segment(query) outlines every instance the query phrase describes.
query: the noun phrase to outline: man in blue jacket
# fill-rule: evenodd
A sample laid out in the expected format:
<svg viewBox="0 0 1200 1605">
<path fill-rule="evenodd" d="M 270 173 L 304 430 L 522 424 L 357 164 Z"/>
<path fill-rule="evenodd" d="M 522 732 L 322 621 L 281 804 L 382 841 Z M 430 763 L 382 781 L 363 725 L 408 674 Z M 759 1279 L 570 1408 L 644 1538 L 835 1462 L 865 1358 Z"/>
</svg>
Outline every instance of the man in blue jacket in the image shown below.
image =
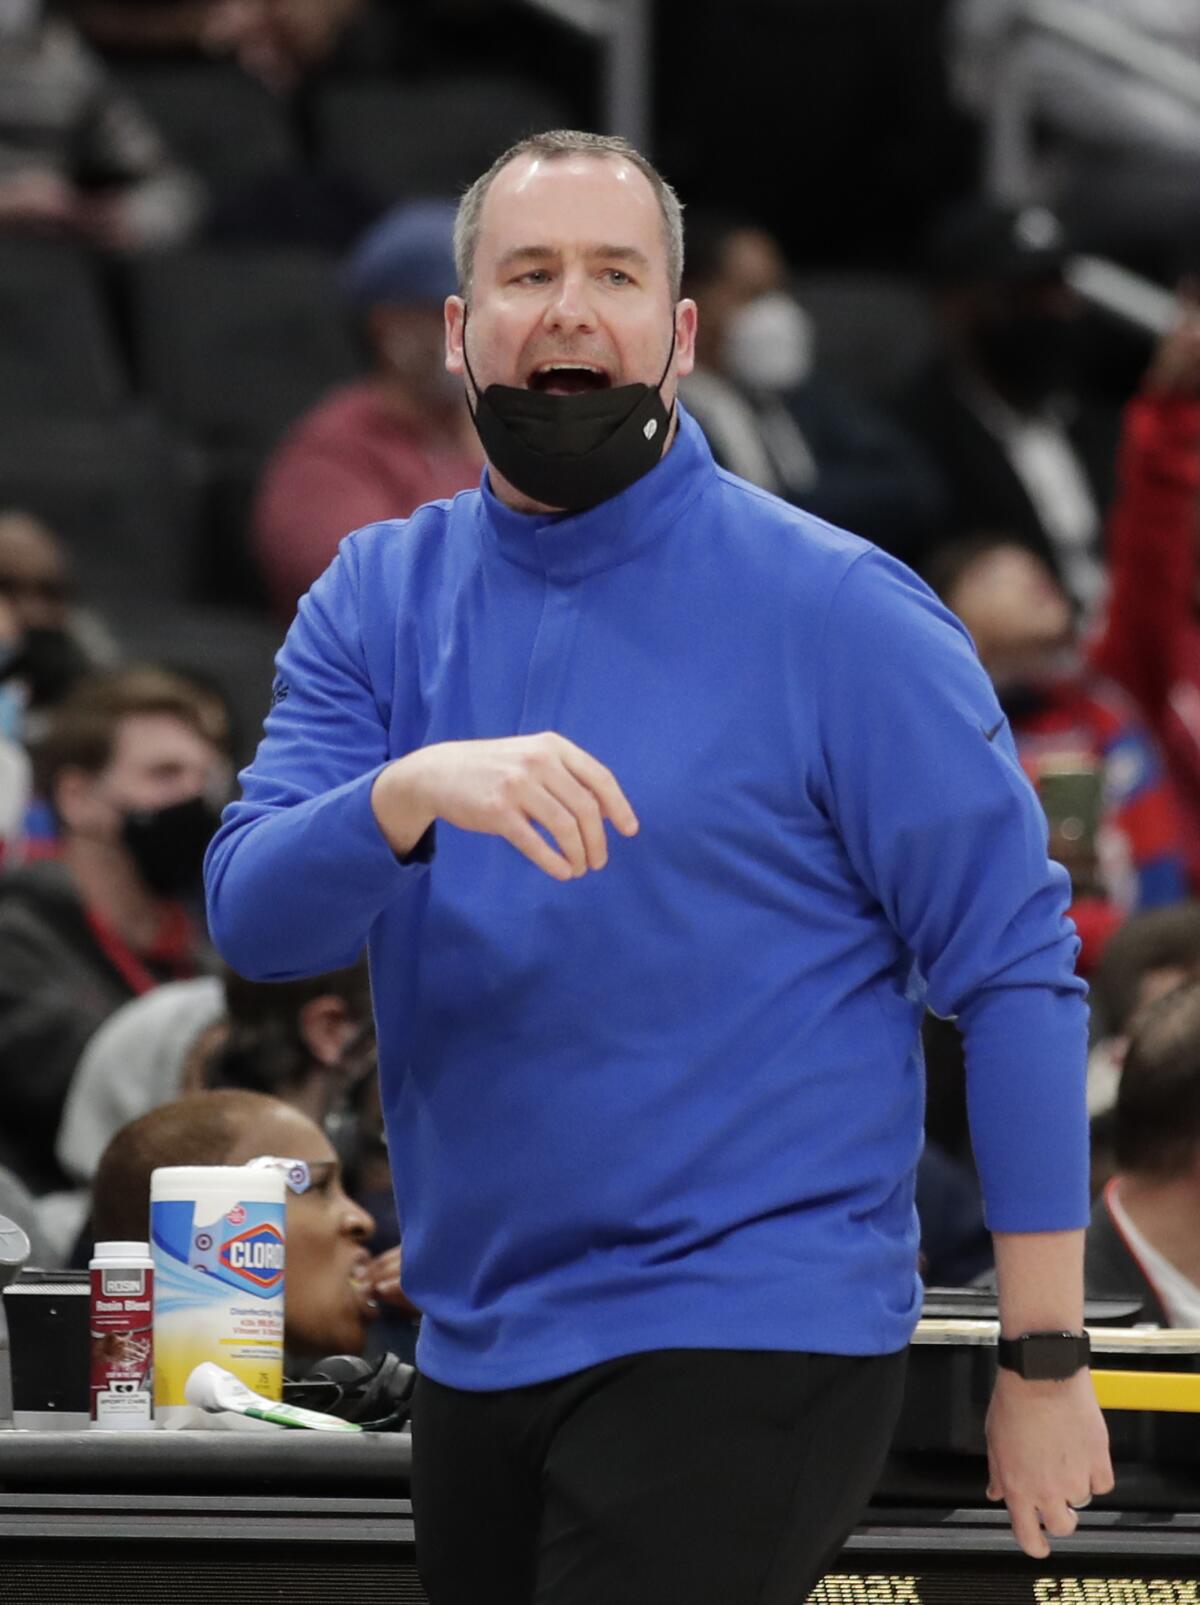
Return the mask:
<svg viewBox="0 0 1200 1605">
<path fill-rule="evenodd" d="M 870 1495 L 900 1402 L 904 1350 L 920 1310 L 912 1179 L 922 1139 L 921 1013 L 957 1014 L 967 1037 L 973 1130 L 997 1260 L 1006 1351 L 989 1419 L 991 1496 L 1006 1499 L 1020 1544 L 1037 1556 L 1113 1478 L 1080 1333 L 1087 1190 L 1084 987 L 1075 977 L 1066 874 L 1047 860 L 1045 824 L 967 635 L 907 568 L 718 469 L 674 392 L 693 362 L 696 307 L 678 296 L 683 240 L 677 199 L 624 142 L 562 132 L 522 142 L 463 197 L 456 238 L 461 293 L 446 302 L 448 368 L 462 375 L 489 464 L 480 489 L 355 533 L 305 600 L 281 653 L 266 737 L 208 857 L 209 910 L 216 942 L 243 975 L 282 979 L 347 965 L 368 941 L 408 1293 L 422 1310 L 413 1484 L 420 1568 L 433 1605 L 663 1605 L 795 1605 L 823 1570 Z"/>
</svg>

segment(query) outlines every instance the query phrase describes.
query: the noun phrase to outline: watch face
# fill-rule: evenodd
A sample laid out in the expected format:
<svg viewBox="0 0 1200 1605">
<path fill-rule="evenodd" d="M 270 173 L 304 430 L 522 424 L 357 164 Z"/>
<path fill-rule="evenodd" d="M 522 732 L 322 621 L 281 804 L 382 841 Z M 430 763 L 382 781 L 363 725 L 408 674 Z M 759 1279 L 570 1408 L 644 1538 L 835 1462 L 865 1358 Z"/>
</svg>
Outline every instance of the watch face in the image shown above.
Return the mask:
<svg viewBox="0 0 1200 1605">
<path fill-rule="evenodd" d="M 1043 1336 L 1024 1337 L 1020 1344 L 1021 1365 L 1020 1374 L 1029 1380 L 1063 1380 L 1075 1374 L 1083 1362 L 1078 1338 L 1053 1335 Z"/>
</svg>

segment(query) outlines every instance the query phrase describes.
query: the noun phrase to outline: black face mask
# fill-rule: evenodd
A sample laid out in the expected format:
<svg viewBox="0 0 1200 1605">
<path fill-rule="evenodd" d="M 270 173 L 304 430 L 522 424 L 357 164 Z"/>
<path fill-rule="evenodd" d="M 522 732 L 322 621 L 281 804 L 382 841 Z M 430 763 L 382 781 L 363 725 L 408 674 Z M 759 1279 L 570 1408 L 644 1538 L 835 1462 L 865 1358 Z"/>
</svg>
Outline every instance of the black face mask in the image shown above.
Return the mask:
<svg viewBox="0 0 1200 1605">
<path fill-rule="evenodd" d="M 163 898 L 179 896 L 198 886 L 201 877 L 204 854 L 219 823 L 219 812 L 202 796 L 196 796 L 174 805 L 156 810 L 131 811 L 125 815 L 121 840 L 132 856 L 141 877 L 152 891 Z"/>
<path fill-rule="evenodd" d="M 11 672 L 24 678 L 28 685 L 30 704 L 36 708 L 49 707 L 61 702 L 75 682 L 89 672 L 90 664 L 83 650 L 67 630 L 32 626 L 25 631 L 20 654 Z"/>
<path fill-rule="evenodd" d="M 464 360 L 477 399 L 471 415 L 489 461 L 519 492 L 553 509 L 578 513 L 622 492 L 656 465 L 664 451 L 671 417 L 660 396 L 675 349 L 674 331 L 667 362 L 657 386 L 637 383 L 563 397 L 494 383 L 481 392 L 466 355 L 464 314 Z"/>
</svg>

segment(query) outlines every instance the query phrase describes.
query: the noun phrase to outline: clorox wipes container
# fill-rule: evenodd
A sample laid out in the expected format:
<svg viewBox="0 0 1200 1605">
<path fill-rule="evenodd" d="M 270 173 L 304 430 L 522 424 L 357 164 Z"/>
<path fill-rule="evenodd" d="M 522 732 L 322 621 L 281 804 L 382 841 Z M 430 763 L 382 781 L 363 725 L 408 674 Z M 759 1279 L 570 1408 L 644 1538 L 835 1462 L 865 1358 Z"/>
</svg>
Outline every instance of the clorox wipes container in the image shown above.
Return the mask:
<svg viewBox="0 0 1200 1605">
<path fill-rule="evenodd" d="M 163 1426 L 192 1413 L 184 1392 L 187 1379 L 197 1365 L 210 1360 L 237 1376 L 248 1388 L 274 1401 L 282 1398 L 285 1258 L 285 1176 L 281 1170 L 255 1167 L 191 1166 L 158 1168 L 151 1176 L 151 1246 L 154 1262 L 155 1415 Z"/>
</svg>

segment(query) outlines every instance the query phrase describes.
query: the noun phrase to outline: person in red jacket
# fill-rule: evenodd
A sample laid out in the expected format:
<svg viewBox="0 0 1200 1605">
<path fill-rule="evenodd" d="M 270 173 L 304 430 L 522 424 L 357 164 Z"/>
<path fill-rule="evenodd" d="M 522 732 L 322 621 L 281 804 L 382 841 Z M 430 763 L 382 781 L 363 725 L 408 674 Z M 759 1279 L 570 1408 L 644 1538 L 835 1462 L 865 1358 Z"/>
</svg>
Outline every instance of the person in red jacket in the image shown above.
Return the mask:
<svg viewBox="0 0 1200 1605">
<path fill-rule="evenodd" d="M 1133 699 L 1160 743 L 1178 797 L 1187 870 L 1193 892 L 1200 892 L 1200 586 L 1197 563 L 1200 504 L 1200 304 L 1184 304 L 1178 324 L 1162 340 L 1139 393 L 1128 404 L 1124 418 L 1118 466 L 1118 489 L 1109 520 L 1110 595 L 1088 654 L 1094 669 L 1121 685 Z"/>
<path fill-rule="evenodd" d="M 291 427 L 264 468 L 253 512 L 253 539 L 259 567 L 274 610 L 282 621 L 291 622 L 299 599 L 333 559 L 342 538 L 356 528 L 382 520 L 406 518 L 420 505 L 478 485 L 483 460 L 459 383 L 445 371 L 442 305 L 457 286 L 453 250 L 454 202 L 429 200 L 399 205 L 380 219 L 354 248 L 343 272 L 342 286 L 371 357 L 371 372 L 329 393 Z"/>
</svg>

